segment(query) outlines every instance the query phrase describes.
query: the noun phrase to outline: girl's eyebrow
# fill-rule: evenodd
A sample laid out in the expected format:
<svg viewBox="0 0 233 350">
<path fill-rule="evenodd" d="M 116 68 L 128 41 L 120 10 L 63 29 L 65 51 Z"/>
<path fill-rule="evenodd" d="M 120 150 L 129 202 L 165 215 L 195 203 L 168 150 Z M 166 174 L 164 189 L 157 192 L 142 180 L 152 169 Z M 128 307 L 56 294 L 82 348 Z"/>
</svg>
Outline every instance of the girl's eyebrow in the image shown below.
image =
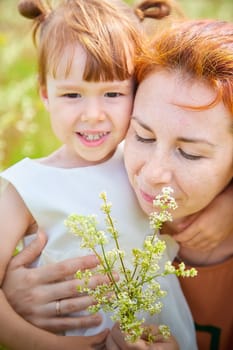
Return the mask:
<svg viewBox="0 0 233 350">
<path fill-rule="evenodd" d="M 106 82 L 102 82 L 102 87 L 100 84 L 100 90 L 102 89 L 103 91 L 108 90 L 115 90 L 113 89 L 119 90 L 124 89 L 131 90 L 132 88 L 131 84 L 128 82 Z M 82 89 L 88 88 L 88 83 L 90 82 L 83 81 L 80 83 L 75 83 L 63 81 L 57 83 L 56 88 L 57 90 L 68 89 L 79 89 L 84 88 Z"/>
<path fill-rule="evenodd" d="M 74 84 L 60 83 L 61 84 L 57 84 L 56 88 L 57 90 L 70 89 L 74 89 L 74 90 L 79 88 L 79 86 Z"/>
<path fill-rule="evenodd" d="M 206 144 L 211 147 L 216 147 L 216 145 L 210 142 L 205 139 L 197 138 L 193 138 L 179 137 L 177 140 L 180 142 L 188 143 L 192 143 L 194 144 L 199 143 Z M 143 128 L 146 130 L 150 131 L 148 132 L 153 132 L 151 128 L 135 116 L 132 116 L 131 119 L 135 121 Z"/>
</svg>

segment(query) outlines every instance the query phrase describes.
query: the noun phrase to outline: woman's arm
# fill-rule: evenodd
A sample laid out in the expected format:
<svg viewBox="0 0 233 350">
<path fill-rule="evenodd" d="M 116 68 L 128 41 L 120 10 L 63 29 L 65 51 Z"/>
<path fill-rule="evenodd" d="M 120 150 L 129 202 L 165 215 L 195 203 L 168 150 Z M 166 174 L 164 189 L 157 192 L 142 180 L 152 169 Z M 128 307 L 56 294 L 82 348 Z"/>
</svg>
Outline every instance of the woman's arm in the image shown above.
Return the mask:
<svg viewBox="0 0 233 350">
<path fill-rule="evenodd" d="M 193 217 L 190 217 L 190 222 L 187 222 L 186 228 L 181 227 L 179 234 L 172 236 L 184 247 L 193 248 L 198 250 L 207 251 L 211 251 L 230 235 L 233 234 L 233 181 L 231 181 L 230 185 L 211 202 L 204 210 L 200 212 L 198 216 L 194 215 Z"/>
</svg>

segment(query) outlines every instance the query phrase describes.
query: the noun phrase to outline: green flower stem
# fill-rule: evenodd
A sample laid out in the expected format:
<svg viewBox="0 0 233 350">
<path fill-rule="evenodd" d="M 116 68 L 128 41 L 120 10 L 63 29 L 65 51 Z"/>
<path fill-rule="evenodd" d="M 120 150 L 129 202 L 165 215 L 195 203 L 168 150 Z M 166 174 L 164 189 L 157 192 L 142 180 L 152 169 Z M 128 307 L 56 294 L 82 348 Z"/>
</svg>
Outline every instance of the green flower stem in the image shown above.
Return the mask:
<svg viewBox="0 0 233 350">
<path fill-rule="evenodd" d="M 146 284 L 146 280 L 144 279 L 149 269 L 149 267 L 145 269 L 142 269 L 140 274 L 137 276 L 136 280 L 138 283 L 140 276 L 141 278 L 141 282 L 138 284 L 139 286 L 144 284 L 145 282 Z M 151 242 L 152 244 L 156 236 L 156 233 L 155 230 L 151 239 Z M 152 259 L 152 254 L 151 252 L 149 259 L 150 263 Z M 136 270 L 138 266 L 138 263 L 135 268 Z M 152 278 L 148 279 L 150 280 L 154 279 Z M 150 265 L 149 263 L 148 266 Z"/>
<path fill-rule="evenodd" d="M 117 291 L 119 294 L 120 290 L 113 276 L 111 268 L 110 268 L 108 260 L 106 256 L 105 250 L 103 244 L 101 244 L 101 248 L 104 260 L 104 261 L 103 263 L 101 257 L 100 259 L 101 263 L 109 278 L 113 285 L 116 292 L 115 292 L 116 294 L 116 298 L 117 296 Z M 104 263 L 105 261 L 106 266 L 106 268 L 104 264 Z"/>
<path fill-rule="evenodd" d="M 136 264 L 132 274 L 131 276 L 131 280 L 133 280 L 137 271 L 138 267 L 139 267 L 138 264 Z"/>
<path fill-rule="evenodd" d="M 143 284 L 148 283 L 154 279 L 158 278 L 159 277 L 163 277 L 169 274 L 169 275 L 172 273 L 160 273 L 162 274 L 158 274 L 151 276 L 148 278 L 139 283 L 138 286 L 145 285 Z M 176 274 L 175 271 L 174 274 Z"/>
<path fill-rule="evenodd" d="M 114 233 L 113 236 L 116 246 L 117 249 L 120 250 L 119 242 L 118 241 L 115 227 L 111 217 L 109 213 L 106 213 L 108 220 Z M 120 254 L 119 253 L 119 258 L 120 262 L 125 278 L 128 283 L 129 281 L 126 271 L 125 267 L 124 262 Z"/>
</svg>

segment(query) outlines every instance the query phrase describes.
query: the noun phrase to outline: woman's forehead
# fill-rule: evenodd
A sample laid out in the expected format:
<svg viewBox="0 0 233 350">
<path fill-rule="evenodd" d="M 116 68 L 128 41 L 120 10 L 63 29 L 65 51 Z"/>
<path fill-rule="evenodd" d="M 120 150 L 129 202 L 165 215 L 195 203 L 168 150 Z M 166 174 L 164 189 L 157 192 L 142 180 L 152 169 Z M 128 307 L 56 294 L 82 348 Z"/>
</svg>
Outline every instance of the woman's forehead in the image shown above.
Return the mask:
<svg viewBox="0 0 233 350">
<path fill-rule="evenodd" d="M 145 80 L 140 83 L 135 99 L 133 115 L 141 120 L 146 120 L 148 124 L 153 125 L 154 122 L 162 124 L 169 121 L 179 120 L 186 124 L 192 121 L 197 129 L 206 128 L 214 128 L 218 127 L 227 132 L 231 131 L 232 122 L 232 118 L 229 111 L 225 106 L 222 101 L 212 104 L 215 100 L 217 94 L 214 88 L 202 80 L 196 79 L 190 79 L 176 72 L 160 71 L 149 75 Z"/>
</svg>

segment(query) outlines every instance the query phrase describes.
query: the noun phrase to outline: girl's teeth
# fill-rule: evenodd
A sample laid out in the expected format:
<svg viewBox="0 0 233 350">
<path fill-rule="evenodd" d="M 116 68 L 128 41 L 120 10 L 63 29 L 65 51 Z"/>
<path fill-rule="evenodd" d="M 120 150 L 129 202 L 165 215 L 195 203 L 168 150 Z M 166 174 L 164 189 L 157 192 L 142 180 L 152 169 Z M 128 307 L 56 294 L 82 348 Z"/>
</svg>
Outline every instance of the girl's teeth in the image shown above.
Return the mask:
<svg viewBox="0 0 233 350">
<path fill-rule="evenodd" d="M 89 134 L 79 133 L 88 141 L 95 141 L 100 139 L 107 134 L 106 131 L 105 133 L 95 134 Z"/>
</svg>

